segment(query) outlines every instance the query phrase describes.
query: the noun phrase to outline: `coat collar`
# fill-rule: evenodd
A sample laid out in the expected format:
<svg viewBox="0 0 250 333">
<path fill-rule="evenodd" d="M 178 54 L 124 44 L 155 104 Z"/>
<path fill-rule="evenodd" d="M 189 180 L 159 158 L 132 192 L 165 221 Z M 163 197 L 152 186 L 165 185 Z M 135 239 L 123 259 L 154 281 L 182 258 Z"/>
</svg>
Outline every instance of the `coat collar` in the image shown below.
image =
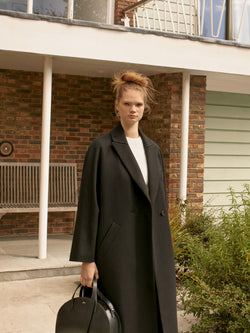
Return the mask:
<svg viewBox="0 0 250 333">
<path fill-rule="evenodd" d="M 127 142 L 125 134 L 121 124 L 120 124 L 110 132 L 112 140 L 112 144 L 124 165 L 133 179 L 135 181 L 149 201 L 153 201 L 156 196 L 158 187 L 159 186 L 160 176 L 159 170 L 155 168 L 157 164 L 156 162 L 159 157 L 157 147 L 155 143 L 151 140 L 139 129 L 139 132 L 143 142 L 144 147 L 147 160 L 148 172 L 148 177 L 149 181 L 148 188 L 145 183 L 139 167 L 129 146 Z"/>
</svg>

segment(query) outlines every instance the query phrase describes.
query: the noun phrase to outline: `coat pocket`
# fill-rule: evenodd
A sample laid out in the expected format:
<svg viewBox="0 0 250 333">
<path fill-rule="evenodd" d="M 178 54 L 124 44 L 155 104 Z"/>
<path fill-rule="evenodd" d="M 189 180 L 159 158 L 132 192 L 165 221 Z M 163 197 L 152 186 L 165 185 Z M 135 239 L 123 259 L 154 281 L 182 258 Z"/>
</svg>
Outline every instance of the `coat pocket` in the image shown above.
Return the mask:
<svg viewBox="0 0 250 333">
<path fill-rule="evenodd" d="M 117 235 L 120 229 L 120 225 L 114 222 L 113 222 L 108 229 L 105 235 L 98 248 L 98 256 L 101 260 L 107 254 L 112 247 L 112 244 L 116 238 Z"/>
</svg>

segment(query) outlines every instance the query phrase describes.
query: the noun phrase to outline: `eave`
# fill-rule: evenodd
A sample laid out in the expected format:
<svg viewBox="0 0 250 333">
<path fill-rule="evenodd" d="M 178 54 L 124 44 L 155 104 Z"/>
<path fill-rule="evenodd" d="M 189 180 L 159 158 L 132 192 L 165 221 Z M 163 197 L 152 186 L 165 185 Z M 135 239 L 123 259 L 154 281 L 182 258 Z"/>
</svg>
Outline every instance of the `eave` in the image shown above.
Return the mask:
<svg viewBox="0 0 250 333">
<path fill-rule="evenodd" d="M 214 85 L 219 89 L 226 83 L 230 86 L 226 91 L 250 93 L 250 46 L 241 45 L 234 42 L 165 33 L 90 22 L 12 12 L 0 11 L 0 27 L 1 31 L 0 38 L 0 58 L 1 68 L 37 71 L 43 71 L 43 59 L 45 55 L 53 56 L 53 72 L 77 75 L 102 76 L 109 77 L 115 72 L 127 68 L 133 68 L 151 74 L 166 72 L 173 72 L 186 71 L 196 75 L 206 75 L 208 79 L 208 84 L 214 82 L 209 89 L 212 90 Z"/>
</svg>

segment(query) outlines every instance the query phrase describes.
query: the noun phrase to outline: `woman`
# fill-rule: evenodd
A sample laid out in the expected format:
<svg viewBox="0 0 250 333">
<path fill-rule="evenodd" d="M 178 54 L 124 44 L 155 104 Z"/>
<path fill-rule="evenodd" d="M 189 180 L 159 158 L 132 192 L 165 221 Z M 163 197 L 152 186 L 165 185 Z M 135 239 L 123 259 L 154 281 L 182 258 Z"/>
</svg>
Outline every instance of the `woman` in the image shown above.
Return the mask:
<svg viewBox="0 0 250 333">
<path fill-rule="evenodd" d="M 114 88 L 116 95 L 115 107 L 120 123 L 109 133 L 96 139 L 91 145 L 85 157 L 76 224 L 75 228 L 70 260 L 82 262 L 81 285 L 91 287 L 94 277 L 99 278 L 98 286 L 114 305 L 121 318 L 123 333 L 177 333 L 175 274 L 173 251 L 169 226 L 165 186 L 165 175 L 161 152 L 158 146 L 139 129 L 139 122 L 148 108 L 148 104 L 152 99 L 153 88 L 150 80 L 143 75 L 133 72 L 126 72 L 114 78 Z"/>
</svg>

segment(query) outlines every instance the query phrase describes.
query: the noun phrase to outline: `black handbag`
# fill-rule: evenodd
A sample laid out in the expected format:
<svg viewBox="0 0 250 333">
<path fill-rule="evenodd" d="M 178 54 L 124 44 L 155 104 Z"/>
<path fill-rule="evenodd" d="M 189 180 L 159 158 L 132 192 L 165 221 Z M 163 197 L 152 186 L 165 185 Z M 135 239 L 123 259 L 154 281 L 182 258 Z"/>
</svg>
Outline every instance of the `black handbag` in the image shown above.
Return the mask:
<svg viewBox="0 0 250 333">
<path fill-rule="evenodd" d="M 97 282 L 94 278 L 91 297 L 84 296 L 84 287 L 79 284 L 74 293 L 71 300 L 68 301 L 62 305 L 57 314 L 56 323 L 56 333 L 121 333 L 121 326 L 119 317 L 112 304 L 100 291 L 97 287 Z M 79 297 L 75 297 L 76 292 L 80 287 Z"/>
</svg>

